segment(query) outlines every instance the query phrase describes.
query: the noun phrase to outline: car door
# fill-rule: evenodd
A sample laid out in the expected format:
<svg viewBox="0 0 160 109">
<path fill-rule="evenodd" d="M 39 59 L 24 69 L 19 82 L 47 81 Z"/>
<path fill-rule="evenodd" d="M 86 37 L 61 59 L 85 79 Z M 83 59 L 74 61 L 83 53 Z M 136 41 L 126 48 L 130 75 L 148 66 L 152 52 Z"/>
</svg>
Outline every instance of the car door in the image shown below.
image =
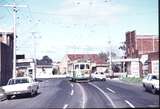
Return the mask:
<svg viewBox="0 0 160 109">
<path fill-rule="evenodd" d="M 148 88 L 151 89 L 152 89 L 152 85 L 153 75 L 149 75 L 151 76 L 148 78 Z"/>
<path fill-rule="evenodd" d="M 152 76 L 148 75 L 145 82 L 145 86 L 148 90 L 150 86 L 149 87 L 150 83 L 149 85 L 151 77 Z"/>
</svg>

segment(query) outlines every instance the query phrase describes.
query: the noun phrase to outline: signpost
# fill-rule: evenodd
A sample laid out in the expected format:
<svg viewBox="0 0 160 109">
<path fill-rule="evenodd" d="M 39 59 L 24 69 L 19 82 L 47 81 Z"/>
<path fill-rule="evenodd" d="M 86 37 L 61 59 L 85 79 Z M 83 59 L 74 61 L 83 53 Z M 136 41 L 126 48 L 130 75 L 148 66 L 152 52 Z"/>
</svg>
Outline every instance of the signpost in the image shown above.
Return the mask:
<svg viewBox="0 0 160 109">
<path fill-rule="evenodd" d="M 143 75 L 144 77 L 145 71 L 146 70 L 148 69 L 144 69 L 147 67 L 145 67 L 145 63 L 148 59 L 148 55 L 144 54 L 146 55 L 141 55 L 140 62 L 142 63 L 142 67 Z"/>
</svg>

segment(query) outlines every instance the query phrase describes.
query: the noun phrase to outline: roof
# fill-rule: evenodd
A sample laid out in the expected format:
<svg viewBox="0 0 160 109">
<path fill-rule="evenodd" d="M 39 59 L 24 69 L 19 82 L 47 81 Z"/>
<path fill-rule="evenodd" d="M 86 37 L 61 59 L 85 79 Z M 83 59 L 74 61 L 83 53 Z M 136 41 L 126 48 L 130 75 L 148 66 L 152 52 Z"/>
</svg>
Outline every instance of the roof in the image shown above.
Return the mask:
<svg viewBox="0 0 160 109">
<path fill-rule="evenodd" d="M 52 68 L 54 66 L 52 65 L 38 65 L 35 67 L 40 68 Z"/>
<path fill-rule="evenodd" d="M 79 60 L 80 59 L 85 60 L 89 60 L 96 63 L 97 64 L 106 64 L 105 60 L 103 60 L 96 54 L 67 54 L 67 56 L 70 60 L 71 61 Z"/>
</svg>

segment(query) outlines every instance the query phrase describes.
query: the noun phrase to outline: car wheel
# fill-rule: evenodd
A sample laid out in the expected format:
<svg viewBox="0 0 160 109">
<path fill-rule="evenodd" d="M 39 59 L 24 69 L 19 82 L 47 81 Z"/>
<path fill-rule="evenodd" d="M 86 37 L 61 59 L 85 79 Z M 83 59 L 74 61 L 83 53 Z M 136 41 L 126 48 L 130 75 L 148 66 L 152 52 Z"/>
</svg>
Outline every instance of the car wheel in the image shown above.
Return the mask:
<svg viewBox="0 0 160 109">
<path fill-rule="evenodd" d="M 143 84 L 144 90 L 147 91 L 147 86 L 146 88 L 145 84 Z"/>
<path fill-rule="evenodd" d="M 30 96 L 33 97 L 35 93 L 33 90 L 30 92 Z"/>
<path fill-rule="evenodd" d="M 7 99 L 10 100 L 11 99 L 11 95 L 7 95 Z"/>
<path fill-rule="evenodd" d="M 154 87 L 153 85 L 151 90 L 154 95 L 156 93 L 156 89 Z"/>
<path fill-rule="evenodd" d="M 35 93 L 36 96 L 38 94 L 38 90 L 36 90 Z"/>
</svg>

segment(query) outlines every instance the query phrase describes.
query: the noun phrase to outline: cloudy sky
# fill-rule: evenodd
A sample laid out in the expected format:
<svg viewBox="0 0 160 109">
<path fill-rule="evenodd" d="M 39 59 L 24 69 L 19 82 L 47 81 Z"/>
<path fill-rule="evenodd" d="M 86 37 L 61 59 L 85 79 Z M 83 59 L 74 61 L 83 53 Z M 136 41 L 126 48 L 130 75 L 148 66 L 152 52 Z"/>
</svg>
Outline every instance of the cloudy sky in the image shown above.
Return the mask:
<svg viewBox="0 0 160 109">
<path fill-rule="evenodd" d="M 111 40 L 112 44 L 112 50 L 118 54 L 121 55 L 120 51 L 118 51 L 118 47 L 125 39 L 125 32 L 135 30 L 137 34 L 145 34 L 158 35 L 158 0 L 0 0 L 1 5 L 7 4 L 11 4 L 14 2 L 19 5 L 27 5 L 27 8 L 18 8 L 17 17 L 17 21 L 16 26 L 18 38 L 17 39 L 17 54 L 25 54 L 27 58 L 32 58 L 36 52 L 36 58 L 40 58 L 46 54 L 54 60 L 61 60 L 64 55 L 68 53 L 94 53 L 105 52 L 109 51 L 109 46 L 108 41 Z M 12 8 L 6 7 L 0 7 L 0 28 L 5 29 L 11 29 L 12 31 L 13 25 Z M 36 47 L 35 52 L 33 51 Z"/>
</svg>

